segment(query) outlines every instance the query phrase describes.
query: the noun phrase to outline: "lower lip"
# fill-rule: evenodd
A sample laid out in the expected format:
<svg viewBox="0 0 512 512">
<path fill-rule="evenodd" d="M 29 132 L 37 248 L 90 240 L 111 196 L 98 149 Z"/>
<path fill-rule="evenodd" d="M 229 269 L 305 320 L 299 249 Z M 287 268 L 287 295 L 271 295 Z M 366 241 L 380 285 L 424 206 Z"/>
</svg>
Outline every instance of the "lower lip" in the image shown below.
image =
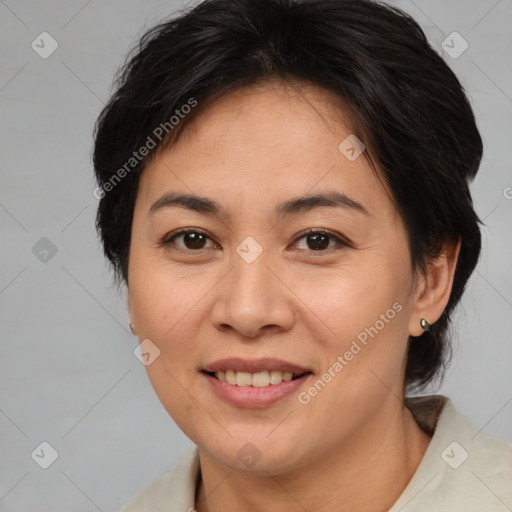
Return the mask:
<svg viewBox="0 0 512 512">
<path fill-rule="evenodd" d="M 202 371 L 202 375 L 206 378 L 213 390 L 219 397 L 235 406 L 248 408 L 253 407 L 265 407 L 270 405 L 287 396 L 291 395 L 299 389 L 312 374 L 308 373 L 296 379 L 288 381 L 282 381 L 281 383 L 264 387 L 242 386 L 233 385 L 223 382 L 212 376 Z"/>
</svg>

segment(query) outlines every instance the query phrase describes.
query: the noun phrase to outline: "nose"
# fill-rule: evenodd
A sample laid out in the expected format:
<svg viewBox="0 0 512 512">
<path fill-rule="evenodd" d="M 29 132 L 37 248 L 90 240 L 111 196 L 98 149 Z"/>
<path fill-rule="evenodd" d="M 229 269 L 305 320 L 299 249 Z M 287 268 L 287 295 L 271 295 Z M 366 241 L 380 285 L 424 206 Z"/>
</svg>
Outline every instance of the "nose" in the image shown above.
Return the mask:
<svg viewBox="0 0 512 512">
<path fill-rule="evenodd" d="M 246 262 L 242 257 L 235 256 L 232 269 L 219 284 L 216 290 L 217 295 L 211 313 L 211 320 L 216 329 L 223 331 L 236 331 L 241 337 L 254 339 L 272 332 L 286 331 L 292 328 L 295 316 L 293 305 L 293 294 L 280 277 L 277 269 L 268 258 L 264 257 L 265 250 L 261 256 L 251 263 Z"/>
</svg>

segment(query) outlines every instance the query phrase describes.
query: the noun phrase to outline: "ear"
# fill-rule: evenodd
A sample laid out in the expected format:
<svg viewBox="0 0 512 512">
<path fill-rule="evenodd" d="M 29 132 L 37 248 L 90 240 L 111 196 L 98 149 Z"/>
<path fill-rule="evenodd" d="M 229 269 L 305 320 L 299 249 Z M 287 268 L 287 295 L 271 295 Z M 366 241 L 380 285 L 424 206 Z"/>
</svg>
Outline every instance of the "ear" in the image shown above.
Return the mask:
<svg viewBox="0 0 512 512">
<path fill-rule="evenodd" d="M 424 318 L 431 324 L 435 323 L 441 316 L 448 302 L 452 288 L 456 265 L 460 250 L 461 242 L 460 238 L 455 241 L 447 241 L 442 252 L 439 257 L 429 263 L 425 274 L 418 275 L 415 292 L 415 297 L 410 319 L 409 328 L 409 335 L 414 336 L 420 336 L 424 331 L 420 324 L 421 319 Z"/>
</svg>

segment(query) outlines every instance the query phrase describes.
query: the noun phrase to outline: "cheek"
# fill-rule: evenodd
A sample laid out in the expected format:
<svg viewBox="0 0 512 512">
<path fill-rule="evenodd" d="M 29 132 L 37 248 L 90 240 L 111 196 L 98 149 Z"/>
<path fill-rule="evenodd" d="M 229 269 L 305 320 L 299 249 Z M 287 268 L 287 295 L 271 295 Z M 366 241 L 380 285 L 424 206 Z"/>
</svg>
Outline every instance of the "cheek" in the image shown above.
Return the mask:
<svg viewBox="0 0 512 512">
<path fill-rule="evenodd" d="M 402 278 L 388 266 L 373 267 L 363 263 L 346 270 L 326 272 L 323 276 L 316 275 L 310 279 L 304 276 L 299 280 L 295 279 L 296 287 L 296 293 L 319 321 L 323 321 L 328 327 L 327 331 L 331 337 L 344 339 L 354 337 L 366 328 L 372 325 L 398 301 L 402 306 L 403 297 Z M 391 311 L 391 316 L 396 311 Z"/>
<path fill-rule="evenodd" d="M 169 415 L 182 431 L 186 432 L 189 437 L 192 433 L 192 438 L 197 438 L 196 429 L 201 430 L 201 423 L 196 421 L 191 421 L 191 418 L 203 418 L 205 413 L 196 397 L 201 397 L 200 393 L 191 386 L 190 376 L 185 373 L 178 355 L 175 359 L 166 354 L 162 353 L 160 357 L 151 365 L 146 367 L 147 374 L 154 392 Z"/>
<path fill-rule="evenodd" d="M 380 386 L 379 378 L 388 383 L 395 382 L 399 377 L 407 340 L 408 305 L 404 290 L 409 284 L 408 266 L 402 262 L 395 263 L 381 259 L 378 266 L 363 263 L 359 266 L 355 265 L 348 271 L 326 274 L 324 279 L 315 279 L 315 286 L 311 286 L 310 279 L 300 283 L 300 291 L 296 291 L 314 314 L 308 314 L 317 327 L 309 329 L 326 334 L 322 343 L 324 371 L 331 367 L 337 362 L 342 365 L 332 370 L 336 373 L 343 375 L 331 389 L 350 381 L 354 396 L 369 393 L 374 386 Z M 341 364 L 337 356 L 342 356 Z"/>
<path fill-rule="evenodd" d="M 130 288 L 130 297 L 134 319 L 137 323 L 140 340 L 149 339 L 158 347 L 159 355 L 146 369 L 151 384 L 160 401 L 182 430 L 188 426 L 187 418 L 201 413 L 199 406 L 193 398 L 196 394 L 189 387 L 195 381 L 190 378 L 196 371 L 194 355 L 197 351 L 198 331 L 200 325 L 197 319 L 197 306 L 210 287 L 205 279 L 180 277 L 179 273 L 158 265 L 149 265 L 136 267 L 134 258 L 134 270 Z M 143 267 L 145 272 L 139 272 Z"/>
<path fill-rule="evenodd" d="M 134 317 L 140 326 L 146 329 L 144 333 L 146 337 L 153 337 L 158 340 L 168 339 L 172 331 L 180 331 L 187 323 L 196 305 L 200 303 L 207 292 L 216 283 L 213 274 L 198 266 L 186 266 L 174 264 L 167 260 L 155 257 L 147 252 L 135 250 L 130 263 L 130 302 Z M 193 329 L 195 324 L 188 326 Z"/>
</svg>

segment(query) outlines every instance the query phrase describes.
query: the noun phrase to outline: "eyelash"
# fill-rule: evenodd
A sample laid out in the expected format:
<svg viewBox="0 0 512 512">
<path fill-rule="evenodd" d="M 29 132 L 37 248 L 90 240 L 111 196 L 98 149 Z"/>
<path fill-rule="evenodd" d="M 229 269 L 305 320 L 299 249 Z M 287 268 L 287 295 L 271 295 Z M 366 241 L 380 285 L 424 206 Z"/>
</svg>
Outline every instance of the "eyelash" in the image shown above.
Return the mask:
<svg viewBox="0 0 512 512">
<path fill-rule="evenodd" d="M 329 237 L 337 243 L 337 247 L 319 250 L 318 251 L 310 250 L 305 251 L 315 254 L 322 253 L 328 253 L 332 251 L 347 247 L 353 247 L 350 243 L 331 232 L 327 230 L 310 228 L 302 233 L 295 239 L 294 243 L 296 243 L 303 238 L 313 235 L 323 235 Z M 173 244 L 173 241 L 180 236 L 191 233 L 200 234 L 213 241 L 213 239 L 203 230 L 195 228 L 188 228 L 166 235 L 159 241 L 159 245 L 166 248 Z M 178 248 L 179 252 L 196 253 L 200 254 L 209 249 L 200 249 L 196 250 L 183 248 Z"/>
</svg>

